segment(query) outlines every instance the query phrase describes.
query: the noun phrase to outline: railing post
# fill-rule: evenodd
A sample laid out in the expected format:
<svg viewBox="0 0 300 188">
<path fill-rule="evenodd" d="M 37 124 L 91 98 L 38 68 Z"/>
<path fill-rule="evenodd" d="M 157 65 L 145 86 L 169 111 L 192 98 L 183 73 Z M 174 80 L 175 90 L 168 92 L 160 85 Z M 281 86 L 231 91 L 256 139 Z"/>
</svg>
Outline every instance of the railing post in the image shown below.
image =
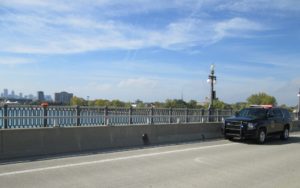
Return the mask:
<svg viewBox="0 0 300 188">
<path fill-rule="evenodd" d="M 152 126 L 153 122 L 154 109 L 155 108 L 151 107 L 150 112 L 150 123 Z"/>
<path fill-rule="evenodd" d="M 8 105 L 6 104 L 3 106 L 4 108 L 3 116 L 4 115 L 3 117 L 4 119 L 4 129 L 7 129 L 8 127 Z"/>
<path fill-rule="evenodd" d="M 210 107 L 208 110 L 208 122 L 212 122 L 212 109 Z"/>
<path fill-rule="evenodd" d="M 129 109 L 129 123 L 128 121 L 129 125 L 133 124 L 132 119 L 132 112 L 133 110 L 132 105 Z"/>
<path fill-rule="evenodd" d="M 189 112 L 187 107 L 185 110 L 185 123 L 188 123 L 188 112 Z"/>
<path fill-rule="evenodd" d="M 47 122 L 48 110 L 48 106 L 46 105 L 42 105 L 43 109 L 43 127 L 47 127 Z"/>
<path fill-rule="evenodd" d="M 201 109 L 201 123 L 204 123 L 204 119 L 205 111 L 204 109 Z"/>
<path fill-rule="evenodd" d="M 169 108 L 169 124 L 172 124 L 173 120 L 172 122 L 172 115 L 173 109 L 171 108 Z"/>
<path fill-rule="evenodd" d="M 105 106 L 104 111 L 104 125 L 108 125 L 108 108 L 109 107 Z"/>
<path fill-rule="evenodd" d="M 76 108 L 76 126 L 80 126 L 80 114 L 81 110 L 79 105 L 77 105 Z"/>
</svg>

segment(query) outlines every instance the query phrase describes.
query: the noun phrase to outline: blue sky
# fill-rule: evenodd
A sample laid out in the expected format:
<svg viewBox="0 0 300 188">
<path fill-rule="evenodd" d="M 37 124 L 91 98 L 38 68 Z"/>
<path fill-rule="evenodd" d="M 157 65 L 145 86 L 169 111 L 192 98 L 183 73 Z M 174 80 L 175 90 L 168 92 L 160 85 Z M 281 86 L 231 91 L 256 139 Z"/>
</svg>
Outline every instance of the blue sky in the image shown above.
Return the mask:
<svg viewBox="0 0 300 188">
<path fill-rule="evenodd" d="M 0 69 L 1 81 L 0 88 L 7 88 L 27 94 L 42 90 L 47 94 L 62 91 L 71 92 L 80 97 L 119 99 L 126 101 L 134 101 L 138 99 L 145 101 L 163 101 L 167 99 L 181 98 L 182 93 L 185 100 L 204 101 L 209 94 L 209 86 L 206 81 L 209 73 L 209 68 L 212 63 L 216 64 L 217 84 L 217 97 L 228 103 L 243 101 L 253 93 L 265 92 L 276 97 L 280 104 L 297 105 L 297 95 L 300 85 L 300 46 L 300 1 L 296 0 L 166 0 L 124 0 L 120 1 L 102 0 L 0 0 Z"/>
</svg>

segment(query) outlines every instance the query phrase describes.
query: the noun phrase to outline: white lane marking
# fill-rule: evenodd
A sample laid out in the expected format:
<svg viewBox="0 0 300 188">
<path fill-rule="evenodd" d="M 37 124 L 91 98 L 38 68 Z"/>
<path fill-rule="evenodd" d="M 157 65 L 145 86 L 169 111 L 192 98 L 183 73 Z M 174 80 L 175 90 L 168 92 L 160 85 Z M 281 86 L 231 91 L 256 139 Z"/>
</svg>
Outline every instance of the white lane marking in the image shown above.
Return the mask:
<svg viewBox="0 0 300 188">
<path fill-rule="evenodd" d="M 300 134 L 290 134 L 289 137 L 299 137 L 300 135 Z"/>
<path fill-rule="evenodd" d="M 29 173 L 58 169 L 72 167 L 76 167 L 80 166 L 96 164 L 110 162 L 119 161 L 124 160 L 141 158 L 157 156 L 162 155 L 178 153 L 183 152 L 199 150 L 214 148 L 222 147 L 227 146 L 235 145 L 238 143 L 226 143 L 228 144 L 223 144 L 208 146 L 196 147 L 184 149 L 161 152 L 158 152 L 146 154 L 134 155 L 125 157 L 121 157 L 109 159 L 104 159 L 100 160 L 92 161 L 77 163 L 73 163 L 64 165 L 60 165 L 48 167 L 32 169 L 16 171 L 1 173 L 0 172 L 0 177 L 12 175 L 24 174 Z"/>
</svg>

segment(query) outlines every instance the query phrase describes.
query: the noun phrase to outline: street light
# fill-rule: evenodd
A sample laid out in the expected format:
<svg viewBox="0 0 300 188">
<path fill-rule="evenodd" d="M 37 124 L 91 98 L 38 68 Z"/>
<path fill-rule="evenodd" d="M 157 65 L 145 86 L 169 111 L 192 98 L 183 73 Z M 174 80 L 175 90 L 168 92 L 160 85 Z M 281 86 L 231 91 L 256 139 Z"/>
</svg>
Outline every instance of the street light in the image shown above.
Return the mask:
<svg viewBox="0 0 300 188">
<path fill-rule="evenodd" d="M 213 63 L 210 67 L 210 76 L 209 74 L 207 82 L 211 85 L 210 96 L 210 100 L 209 109 L 212 109 L 213 107 L 213 100 L 216 99 L 216 91 L 214 90 L 214 86 L 216 83 L 217 78 L 216 77 L 214 74 L 215 72 L 215 66 Z"/>
</svg>

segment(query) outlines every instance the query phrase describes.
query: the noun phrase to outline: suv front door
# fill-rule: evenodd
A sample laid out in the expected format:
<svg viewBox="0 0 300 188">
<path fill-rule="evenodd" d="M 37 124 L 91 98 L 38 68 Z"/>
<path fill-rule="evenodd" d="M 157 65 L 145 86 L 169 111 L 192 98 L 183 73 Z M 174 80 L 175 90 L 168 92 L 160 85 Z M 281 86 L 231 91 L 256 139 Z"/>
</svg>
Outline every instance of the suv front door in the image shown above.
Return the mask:
<svg viewBox="0 0 300 188">
<path fill-rule="evenodd" d="M 275 119 L 276 119 L 274 115 L 274 113 L 273 109 L 269 109 L 267 113 L 268 123 L 267 127 L 267 131 L 268 133 L 272 133 L 277 132 L 276 127 Z"/>
</svg>

